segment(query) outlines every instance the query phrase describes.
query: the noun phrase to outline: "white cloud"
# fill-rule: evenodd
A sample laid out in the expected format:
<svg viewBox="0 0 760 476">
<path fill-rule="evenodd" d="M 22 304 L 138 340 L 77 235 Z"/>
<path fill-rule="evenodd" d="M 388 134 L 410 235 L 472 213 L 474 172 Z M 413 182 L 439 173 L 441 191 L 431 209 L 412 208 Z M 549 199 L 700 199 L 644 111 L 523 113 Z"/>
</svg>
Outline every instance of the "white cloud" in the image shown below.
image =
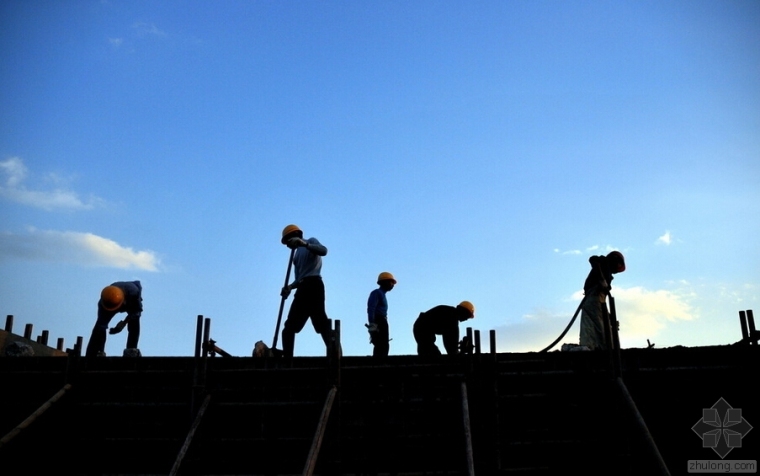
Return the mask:
<svg viewBox="0 0 760 476">
<path fill-rule="evenodd" d="M 15 259 L 23 259 L 35 261 L 62 262 L 86 266 L 111 267 L 125 269 L 139 269 L 147 271 L 158 271 L 161 262 L 153 251 L 135 251 L 131 248 L 123 246 L 112 240 L 89 233 L 52 231 L 38 231 L 33 229 L 26 235 L 21 235 L 10 233 L 0 234 L 0 260 Z"/>
<path fill-rule="evenodd" d="M 0 170 L 6 177 L 4 183 L 0 182 L 0 196 L 12 201 L 26 205 L 47 210 L 60 209 L 68 209 L 73 210 L 90 209 L 103 200 L 96 198 L 92 198 L 86 202 L 82 201 L 76 192 L 66 189 L 60 178 L 52 177 L 58 184 L 58 188 L 45 191 L 27 189 L 24 183 L 28 174 L 28 170 L 21 159 L 16 156 L 0 162 Z"/>
<path fill-rule="evenodd" d="M 559 253 L 565 255 L 577 255 L 581 254 L 581 251 L 579 250 L 570 250 L 562 251 L 559 249 L 555 248 L 554 251 L 555 253 Z"/>
<path fill-rule="evenodd" d="M 660 236 L 656 241 L 657 244 L 661 244 L 670 245 L 672 241 L 672 237 L 670 232 L 666 231 L 664 235 Z"/>
<path fill-rule="evenodd" d="M 116 47 L 121 47 L 124 42 L 123 38 L 108 38 L 109 43 L 113 46 Z"/>
</svg>

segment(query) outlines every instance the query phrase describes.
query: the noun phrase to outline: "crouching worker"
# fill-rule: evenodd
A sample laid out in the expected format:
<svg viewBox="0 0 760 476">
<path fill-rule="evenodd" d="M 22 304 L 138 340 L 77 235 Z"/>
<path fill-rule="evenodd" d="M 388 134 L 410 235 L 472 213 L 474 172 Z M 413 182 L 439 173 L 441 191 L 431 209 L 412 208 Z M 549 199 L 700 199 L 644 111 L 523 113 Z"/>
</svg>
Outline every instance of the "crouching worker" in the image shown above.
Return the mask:
<svg viewBox="0 0 760 476">
<path fill-rule="evenodd" d="M 474 318 L 474 305 L 468 301 L 463 301 L 457 306 L 440 305 L 420 314 L 414 324 L 413 331 L 417 346 L 418 355 L 422 356 L 435 355 L 442 355 L 435 343 L 437 334 L 441 336 L 447 355 L 459 354 L 459 323 Z"/>
<path fill-rule="evenodd" d="M 584 292 L 585 296 L 582 308 L 579 344 L 593 350 L 605 350 L 609 348 L 605 332 L 604 321 L 609 319 L 609 313 L 606 302 L 614 275 L 626 270 L 624 256 L 618 251 L 612 251 L 606 256 L 590 256 L 589 261 L 591 269 L 584 284 Z"/>
<path fill-rule="evenodd" d="M 127 312 L 127 316 L 108 332 L 112 334 L 117 334 L 127 327 L 128 335 L 124 356 L 141 356 L 138 346 L 140 331 L 140 318 L 143 310 L 141 294 L 142 290 L 140 280 L 130 282 L 116 282 L 104 288 L 101 292 L 98 308 L 97 320 L 93 329 L 86 351 L 86 357 L 105 356 L 106 333 L 109 323 L 117 313 Z"/>
</svg>

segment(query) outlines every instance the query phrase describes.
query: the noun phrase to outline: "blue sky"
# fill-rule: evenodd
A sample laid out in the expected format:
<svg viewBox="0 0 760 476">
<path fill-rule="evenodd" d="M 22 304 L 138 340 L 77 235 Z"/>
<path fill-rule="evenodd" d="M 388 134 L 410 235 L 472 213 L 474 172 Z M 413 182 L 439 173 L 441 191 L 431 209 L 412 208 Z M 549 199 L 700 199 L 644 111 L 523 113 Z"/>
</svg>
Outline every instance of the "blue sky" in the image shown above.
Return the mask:
<svg viewBox="0 0 760 476">
<path fill-rule="evenodd" d="M 366 301 L 380 271 L 392 271 L 399 283 L 388 296 L 392 355 L 416 352 L 411 330 L 416 315 L 436 305 L 472 300 L 483 339 L 495 328 L 499 352 L 538 351 L 562 332 L 579 303 L 590 256 L 618 248 L 626 257 L 628 269 L 613 281 L 623 347 L 722 345 L 741 339 L 737 311 L 757 308 L 760 285 L 760 40 L 760 3 L 753 1 L 476 1 L 324 1 L 2 1 L 0 6 L 0 315 L 14 314 L 17 333 L 29 322 L 72 345 L 77 335 L 89 339 L 100 289 L 113 281 L 140 279 L 144 288 L 141 348 L 144 355 L 192 355 L 197 314 L 212 318 L 212 337 L 229 353 L 246 357 L 257 340 L 272 341 L 289 252 L 279 241 L 282 228 L 293 222 L 328 248 L 323 267 L 329 317 L 341 320 L 345 355 L 371 354 L 364 325 Z M 296 355 L 323 355 L 321 341 L 309 324 L 296 339 Z M 120 355 L 126 336 L 109 336 L 107 354 Z M 562 342 L 578 342 L 578 323 Z"/>
</svg>

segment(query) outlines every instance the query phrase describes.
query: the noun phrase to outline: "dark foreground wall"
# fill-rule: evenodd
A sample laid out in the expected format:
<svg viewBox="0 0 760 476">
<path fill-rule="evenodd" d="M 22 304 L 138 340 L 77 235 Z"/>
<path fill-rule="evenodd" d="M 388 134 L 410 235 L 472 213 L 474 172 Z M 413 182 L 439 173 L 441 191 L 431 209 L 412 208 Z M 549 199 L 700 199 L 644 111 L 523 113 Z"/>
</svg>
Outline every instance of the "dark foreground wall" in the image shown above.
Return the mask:
<svg viewBox="0 0 760 476">
<path fill-rule="evenodd" d="M 608 357 L 600 353 L 488 354 L 426 360 L 411 356 L 395 356 L 379 362 L 367 357 L 335 359 L 298 357 L 291 362 L 248 358 L 102 358 L 91 361 L 74 357 L 37 357 L 0 360 L 0 462 L 0 473 L 117 474 L 238 474 L 260 475 L 303 474 L 312 455 L 314 474 L 497 475 L 580 474 L 657 474 L 658 466 L 612 376 Z M 622 354 L 623 382 L 648 427 L 671 474 L 687 474 L 687 460 L 722 460 L 692 428 L 703 420 L 704 411 L 721 401 L 740 412 L 746 423 L 760 425 L 760 400 L 757 393 L 758 352 L 756 347 L 724 347 L 624 350 Z M 733 447 L 725 459 L 757 460 L 759 430 L 744 432 L 740 447 Z M 55 395 L 59 398 L 20 431 L 13 430 Z M 323 422 L 325 430 L 318 453 L 314 451 L 315 433 Z M 324 406 L 334 387 L 334 402 L 327 413 Z"/>
</svg>

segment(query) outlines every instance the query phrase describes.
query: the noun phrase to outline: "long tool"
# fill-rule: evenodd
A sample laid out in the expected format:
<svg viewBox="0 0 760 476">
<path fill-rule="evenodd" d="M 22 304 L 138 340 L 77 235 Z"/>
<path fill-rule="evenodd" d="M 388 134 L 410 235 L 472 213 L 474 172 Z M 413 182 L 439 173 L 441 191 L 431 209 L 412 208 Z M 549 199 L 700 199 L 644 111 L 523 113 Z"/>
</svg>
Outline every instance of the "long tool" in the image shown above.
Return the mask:
<svg viewBox="0 0 760 476">
<path fill-rule="evenodd" d="M 278 337 L 284 305 L 286 300 L 286 296 L 282 296 L 278 314 L 277 322 L 275 331 L 273 341 L 272 349 L 276 349 L 278 341 Z M 288 286 L 295 250 L 295 248 L 292 248 L 288 262 L 287 270 L 285 280 L 284 287 Z"/>
<path fill-rule="evenodd" d="M 556 345 L 567 333 L 572 326 L 576 319 L 585 301 L 587 296 L 584 296 L 579 305 L 569 324 L 558 338 L 548 346 L 540 351 L 540 353 L 546 352 Z"/>
</svg>

